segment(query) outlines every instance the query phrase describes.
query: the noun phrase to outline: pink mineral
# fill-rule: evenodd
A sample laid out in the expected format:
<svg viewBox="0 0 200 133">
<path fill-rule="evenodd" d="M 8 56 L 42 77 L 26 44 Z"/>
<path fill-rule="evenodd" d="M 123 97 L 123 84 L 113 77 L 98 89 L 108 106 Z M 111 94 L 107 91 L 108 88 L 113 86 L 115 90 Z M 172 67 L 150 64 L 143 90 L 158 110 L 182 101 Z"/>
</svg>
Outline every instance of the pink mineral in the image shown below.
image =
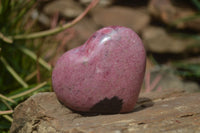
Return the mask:
<svg viewBox="0 0 200 133">
<path fill-rule="evenodd" d="M 77 48 L 71 50 L 63 54 L 59 59 L 56 64 L 52 74 L 52 82 L 53 88 L 57 96 L 58 100 L 71 109 L 77 111 L 84 112 L 107 113 L 120 113 L 129 112 L 133 110 L 137 100 L 139 94 L 145 71 L 146 53 L 142 42 L 138 35 L 135 32 L 128 28 L 120 26 L 111 26 L 100 29 L 96 32 L 81 46 Z"/>
</svg>

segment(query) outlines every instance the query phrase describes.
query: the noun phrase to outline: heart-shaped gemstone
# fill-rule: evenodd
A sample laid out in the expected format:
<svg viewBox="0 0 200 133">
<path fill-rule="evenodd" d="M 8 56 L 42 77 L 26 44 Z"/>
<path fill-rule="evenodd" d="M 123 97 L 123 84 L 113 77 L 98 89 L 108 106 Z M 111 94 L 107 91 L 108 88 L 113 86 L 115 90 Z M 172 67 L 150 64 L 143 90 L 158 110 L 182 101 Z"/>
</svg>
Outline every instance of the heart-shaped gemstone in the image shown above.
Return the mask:
<svg viewBox="0 0 200 133">
<path fill-rule="evenodd" d="M 105 113 L 113 113 L 128 112 L 132 111 L 137 100 L 139 94 L 145 71 L 146 55 L 144 47 L 140 38 L 135 32 L 128 28 L 120 26 L 111 26 L 100 29 L 96 32 L 81 46 L 71 50 L 63 54 L 58 60 L 53 71 L 52 76 L 52 82 L 53 88 L 56 94 L 58 99 L 66 106 L 76 111 L 86 112 Z"/>
</svg>

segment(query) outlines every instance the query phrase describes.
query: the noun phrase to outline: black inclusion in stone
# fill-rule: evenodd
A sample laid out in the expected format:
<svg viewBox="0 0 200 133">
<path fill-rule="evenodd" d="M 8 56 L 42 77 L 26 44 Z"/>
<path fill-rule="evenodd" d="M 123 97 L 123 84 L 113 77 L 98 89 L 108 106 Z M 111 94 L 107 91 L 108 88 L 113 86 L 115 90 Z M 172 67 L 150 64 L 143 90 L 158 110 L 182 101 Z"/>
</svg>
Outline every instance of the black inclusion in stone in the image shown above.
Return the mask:
<svg viewBox="0 0 200 133">
<path fill-rule="evenodd" d="M 105 98 L 94 105 L 90 110 L 90 112 L 104 114 L 112 114 L 119 113 L 122 107 L 123 101 L 124 100 L 120 99 L 116 96 L 112 97 L 111 99 Z"/>
</svg>

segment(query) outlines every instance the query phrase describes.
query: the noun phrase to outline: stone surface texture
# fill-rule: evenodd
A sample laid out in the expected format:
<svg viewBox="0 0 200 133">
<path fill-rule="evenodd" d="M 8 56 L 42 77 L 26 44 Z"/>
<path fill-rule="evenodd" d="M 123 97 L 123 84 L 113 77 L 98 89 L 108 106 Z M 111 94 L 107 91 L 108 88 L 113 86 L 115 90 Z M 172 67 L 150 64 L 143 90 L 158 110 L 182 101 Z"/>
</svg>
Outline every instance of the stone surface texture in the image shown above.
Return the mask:
<svg viewBox="0 0 200 133">
<path fill-rule="evenodd" d="M 134 111 L 130 113 L 123 114 L 107 115 L 97 115 L 93 116 L 85 115 L 78 114 L 73 112 L 59 103 L 54 93 L 52 92 L 40 93 L 31 97 L 23 103 L 17 106 L 14 112 L 14 120 L 11 127 L 10 132 L 13 133 L 80 133 L 142 133 L 151 133 L 149 132 L 158 133 L 162 132 L 171 133 L 196 133 L 200 132 L 200 107 L 199 103 L 200 99 L 200 93 L 187 93 L 180 89 L 168 89 L 160 92 L 142 93 L 141 94 Z"/>
</svg>

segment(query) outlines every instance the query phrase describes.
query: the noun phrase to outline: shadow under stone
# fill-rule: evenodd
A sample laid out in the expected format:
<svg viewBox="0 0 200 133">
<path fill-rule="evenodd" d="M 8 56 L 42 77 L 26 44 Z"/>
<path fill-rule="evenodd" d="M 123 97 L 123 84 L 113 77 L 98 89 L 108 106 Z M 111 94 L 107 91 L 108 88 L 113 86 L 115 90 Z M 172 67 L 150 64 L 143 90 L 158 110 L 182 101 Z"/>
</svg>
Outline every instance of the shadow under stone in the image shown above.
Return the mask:
<svg viewBox="0 0 200 133">
<path fill-rule="evenodd" d="M 110 99 L 106 98 L 105 98 L 94 105 L 89 111 L 90 112 L 76 112 L 82 115 L 83 116 L 94 116 L 102 114 L 104 115 L 117 114 L 119 113 L 121 109 L 123 104 L 123 100 L 118 98 L 119 97 L 115 96 Z"/>
<path fill-rule="evenodd" d="M 97 103 L 87 112 L 76 111 L 72 109 L 69 108 L 72 112 L 77 113 L 83 116 L 91 116 L 104 115 L 119 114 L 123 104 L 123 100 L 118 98 L 119 97 L 115 96 L 110 99 L 106 98 L 105 98 Z M 149 107 L 153 106 L 154 104 L 152 100 L 148 98 L 143 97 L 139 97 L 137 102 L 135 106 L 133 111 L 125 113 L 121 113 L 122 114 L 134 113 L 135 112 L 140 111 Z M 60 103 L 64 105 L 61 101 L 59 101 Z"/>
<path fill-rule="evenodd" d="M 150 98 L 143 97 L 139 97 L 137 101 L 133 111 L 131 112 L 136 112 L 140 111 L 149 107 L 151 107 L 155 104 L 154 103 Z"/>
<path fill-rule="evenodd" d="M 115 96 L 110 99 L 106 98 L 102 100 L 93 106 L 90 110 L 90 112 L 95 112 L 105 114 L 110 114 L 108 113 L 113 114 L 119 113 L 122 107 L 123 101 L 124 100 L 120 99 L 116 96 Z"/>
<path fill-rule="evenodd" d="M 110 99 L 106 98 L 103 100 L 102 100 L 93 106 L 90 110 L 90 112 L 75 112 L 81 114 L 83 116 L 92 116 L 103 115 L 120 114 L 120 111 L 122 107 L 123 101 L 124 100 L 117 98 L 119 97 L 114 96 L 114 97 Z M 144 97 L 140 97 L 137 102 L 133 110 L 133 111 L 125 113 L 121 113 L 121 114 L 125 114 L 132 113 L 140 111 L 149 107 L 151 107 L 155 104 L 154 103 L 151 99 Z"/>
</svg>

